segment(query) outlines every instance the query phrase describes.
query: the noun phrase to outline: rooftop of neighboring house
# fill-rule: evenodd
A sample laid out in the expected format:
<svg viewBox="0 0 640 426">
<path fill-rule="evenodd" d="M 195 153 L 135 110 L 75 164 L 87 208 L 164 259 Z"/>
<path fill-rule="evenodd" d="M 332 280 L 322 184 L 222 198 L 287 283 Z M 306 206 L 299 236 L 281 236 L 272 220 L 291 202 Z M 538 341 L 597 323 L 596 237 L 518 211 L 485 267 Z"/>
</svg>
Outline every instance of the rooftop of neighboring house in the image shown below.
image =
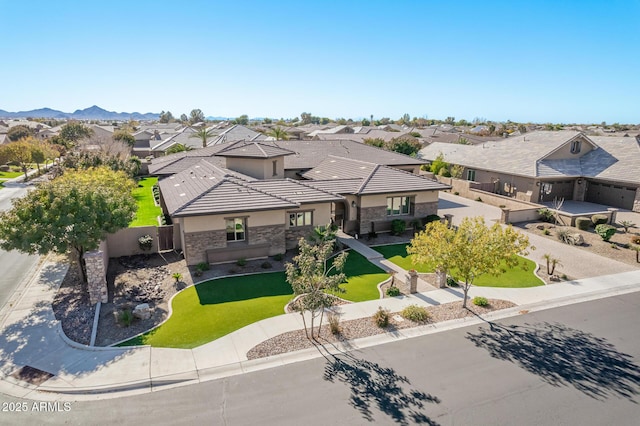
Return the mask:
<svg viewBox="0 0 640 426">
<path fill-rule="evenodd" d="M 295 208 L 307 203 L 339 201 L 342 197 L 332 192 L 314 187 L 311 182 L 305 182 L 289 179 L 260 181 L 225 168 L 219 167 L 201 158 L 198 162 L 185 170 L 161 180 L 159 184 L 169 214 L 176 217 L 241 212 Z"/>
</svg>

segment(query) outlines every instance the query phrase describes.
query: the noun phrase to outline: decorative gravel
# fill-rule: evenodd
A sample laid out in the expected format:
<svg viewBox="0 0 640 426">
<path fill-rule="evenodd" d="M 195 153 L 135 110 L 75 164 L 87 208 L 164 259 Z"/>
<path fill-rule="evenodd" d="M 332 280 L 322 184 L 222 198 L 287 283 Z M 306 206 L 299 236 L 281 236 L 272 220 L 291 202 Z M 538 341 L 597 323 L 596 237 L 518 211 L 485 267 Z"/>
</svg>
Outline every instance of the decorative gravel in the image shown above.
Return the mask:
<svg viewBox="0 0 640 426">
<path fill-rule="evenodd" d="M 467 317 L 485 314 L 492 311 L 510 308 L 517 305 L 509 301 L 494 299 L 489 299 L 489 305 L 485 307 L 474 306 L 469 300 L 467 309 L 462 309 L 462 302 L 454 302 L 426 308 L 430 315 L 430 319 L 422 324 L 402 318 L 398 312 L 391 313 L 390 324 L 386 329 L 379 328 L 370 317 L 340 322 L 341 331 L 337 336 L 331 333 L 325 317 L 319 338 L 326 342 L 341 342 L 375 335 L 413 327 Z M 281 334 L 265 341 L 250 349 L 247 355 L 247 359 L 255 359 L 310 348 L 315 345 L 306 337 L 304 329 Z"/>
</svg>

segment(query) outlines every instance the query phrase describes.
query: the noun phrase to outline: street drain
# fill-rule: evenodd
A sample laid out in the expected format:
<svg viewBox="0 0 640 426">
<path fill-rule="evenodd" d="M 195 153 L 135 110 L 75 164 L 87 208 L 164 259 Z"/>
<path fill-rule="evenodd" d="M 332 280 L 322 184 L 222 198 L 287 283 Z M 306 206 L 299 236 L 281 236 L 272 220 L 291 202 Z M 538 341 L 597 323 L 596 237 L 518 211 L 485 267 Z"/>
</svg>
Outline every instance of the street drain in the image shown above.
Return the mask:
<svg viewBox="0 0 640 426">
<path fill-rule="evenodd" d="M 19 380 L 24 381 L 28 383 L 36 386 L 40 385 L 55 375 L 48 372 L 29 366 L 25 366 L 14 372 L 11 376 Z"/>
</svg>

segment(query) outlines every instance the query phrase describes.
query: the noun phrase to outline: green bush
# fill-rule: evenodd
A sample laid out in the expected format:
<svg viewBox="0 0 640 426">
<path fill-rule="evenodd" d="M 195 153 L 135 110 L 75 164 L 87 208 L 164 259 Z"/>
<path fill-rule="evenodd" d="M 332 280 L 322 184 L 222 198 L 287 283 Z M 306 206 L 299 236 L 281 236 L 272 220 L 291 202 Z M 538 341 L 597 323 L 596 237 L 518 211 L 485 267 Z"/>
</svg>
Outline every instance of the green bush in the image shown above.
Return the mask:
<svg viewBox="0 0 640 426">
<path fill-rule="evenodd" d="M 477 306 L 485 307 L 489 304 L 488 300 L 484 297 L 477 296 L 473 298 L 473 304 Z"/>
<path fill-rule="evenodd" d="M 398 219 L 394 219 L 391 223 L 391 233 L 394 235 L 401 235 L 406 229 L 406 223 L 404 220 Z"/>
<path fill-rule="evenodd" d="M 616 232 L 616 228 L 610 225 L 604 224 L 598 224 L 595 228 L 596 233 L 605 241 L 608 242 L 611 238 Z"/>
<path fill-rule="evenodd" d="M 446 285 L 450 287 L 459 287 L 459 284 L 457 280 L 450 276 L 447 276 L 446 281 Z"/>
<path fill-rule="evenodd" d="M 388 309 L 385 309 L 380 306 L 376 312 L 373 316 L 373 319 L 376 325 L 381 328 L 385 328 L 388 327 L 390 318 L 390 313 Z"/>
<path fill-rule="evenodd" d="M 579 217 L 575 219 L 575 224 L 578 229 L 586 231 L 590 229 L 589 228 L 592 222 L 590 218 L 584 217 Z"/>
<path fill-rule="evenodd" d="M 550 235 L 550 231 L 548 229 L 544 229 L 543 232 L 544 235 Z"/>
<path fill-rule="evenodd" d="M 441 219 L 442 218 L 438 215 L 436 214 L 433 214 L 426 216 L 423 221 L 424 225 L 436 221 L 440 221 Z"/>
<path fill-rule="evenodd" d="M 264 269 L 268 269 L 272 268 L 272 264 L 270 262 L 266 261 L 262 263 L 261 266 Z"/>
<path fill-rule="evenodd" d="M 131 310 L 129 309 L 124 309 L 118 313 L 118 320 L 119 324 L 124 325 L 122 326 L 128 327 L 132 324 L 135 318 L 134 317 Z"/>
<path fill-rule="evenodd" d="M 367 235 L 368 240 L 371 240 L 377 238 L 378 234 L 373 230 L 368 232 L 368 237 Z"/>
<path fill-rule="evenodd" d="M 178 272 L 176 272 L 172 274 L 172 276 L 175 280 L 175 282 L 179 282 L 181 280 L 182 276 L 182 274 Z"/>
<path fill-rule="evenodd" d="M 205 262 L 201 262 L 197 264 L 196 269 L 201 272 L 202 272 L 206 271 L 210 269 L 210 267 L 209 263 Z"/>
<path fill-rule="evenodd" d="M 153 238 L 149 235 L 145 235 L 138 238 L 138 240 L 139 248 L 143 251 L 147 251 L 151 250 L 153 242 Z"/>
<path fill-rule="evenodd" d="M 401 316 L 406 319 L 416 322 L 423 322 L 427 321 L 430 317 L 430 315 L 426 308 L 413 304 L 415 305 L 410 305 L 404 308 L 401 312 Z"/>
<path fill-rule="evenodd" d="M 282 261 L 284 257 L 284 254 L 280 253 L 277 254 L 273 256 L 273 257 L 275 261 Z"/>
<path fill-rule="evenodd" d="M 478 202 L 483 202 L 482 198 L 480 197 L 478 197 L 474 200 Z"/>
<path fill-rule="evenodd" d="M 395 297 L 400 295 L 400 291 L 398 287 L 394 286 L 390 287 L 386 290 L 386 295 L 390 297 Z"/>
<path fill-rule="evenodd" d="M 602 224 L 607 224 L 608 220 L 608 217 L 605 215 L 596 214 L 596 215 L 591 216 L 591 220 L 593 224 L 593 226 L 596 226 Z"/>
<path fill-rule="evenodd" d="M 555 217 L 553 212 L 547 208 L 541 208 L 540 210 L 539 208 L 537 212 L 540 216 L 540 220 L 542 221 L 551 223 L 555 221 Z"/>
<path fill-rule="evenodd" d="M 459 195 L 459 192 L 458 191 L 454 191 L 453 194 L 457 196 Z"/>
<path fill-rule="evenodd" d="M 241 267 L 246 265 L 247 264 L 247 260 L 245 258 L 241 258 L 236 261 L 236 265 L 241 266 Z"/>
</svg>

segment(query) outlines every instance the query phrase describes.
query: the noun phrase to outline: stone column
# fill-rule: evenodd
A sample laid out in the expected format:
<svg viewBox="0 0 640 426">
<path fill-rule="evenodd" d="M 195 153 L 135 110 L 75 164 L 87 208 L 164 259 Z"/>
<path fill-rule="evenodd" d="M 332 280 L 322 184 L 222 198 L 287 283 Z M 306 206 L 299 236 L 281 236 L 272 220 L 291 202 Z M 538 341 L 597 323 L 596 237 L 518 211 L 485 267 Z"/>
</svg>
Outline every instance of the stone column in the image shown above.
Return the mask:
<svg viewBox="0 0 640 426">
<path fill-rule="evenodd" d="M 408 270 L 408 274 L 406 277 L 406 284 L 408 288 L 410 293 L 415 293 L 417 292 L 417 288 L 418 274 L 415 270 L 410 270 L 409 272 Z"/>
<path fill-rule="evenodd" d="M 607 208 L 607 210 L 610 214 L 610 217 L 609 224 L 614 225 L 615 225 L 617 217 L 617 212 L 620 210 L 616 208 Z"/>
<path fill-rule="evenodd" d="M 509 222 L 510 209 L 506 208 L 502 208 L 500 223 L 508 224 Z"/>
<path fill-rule="evenodd" d="M 587 185 L 586 179 L 580 178 L 578 179 L 577 179 L 574 185 L 573 200 L 576 201 L 583 201 L 585 200 Z"/>
<path fill-rule="evenodd" d="M 451 214 L 444 214 L 444 221 L 447 225 L 450 228 L 452 225 L 452 219 L 453 215 Z"/>
<path fill-rule="evenodd" d="M 106 270 L 103 258 L 103 252 L 99 250 L 88 252 L 84 254 L 88 284 L 88 289 L 91 303 L 96 304 L 97 302 L 108 303 L 108 296 L 106 276 Z"/>
</svg>

